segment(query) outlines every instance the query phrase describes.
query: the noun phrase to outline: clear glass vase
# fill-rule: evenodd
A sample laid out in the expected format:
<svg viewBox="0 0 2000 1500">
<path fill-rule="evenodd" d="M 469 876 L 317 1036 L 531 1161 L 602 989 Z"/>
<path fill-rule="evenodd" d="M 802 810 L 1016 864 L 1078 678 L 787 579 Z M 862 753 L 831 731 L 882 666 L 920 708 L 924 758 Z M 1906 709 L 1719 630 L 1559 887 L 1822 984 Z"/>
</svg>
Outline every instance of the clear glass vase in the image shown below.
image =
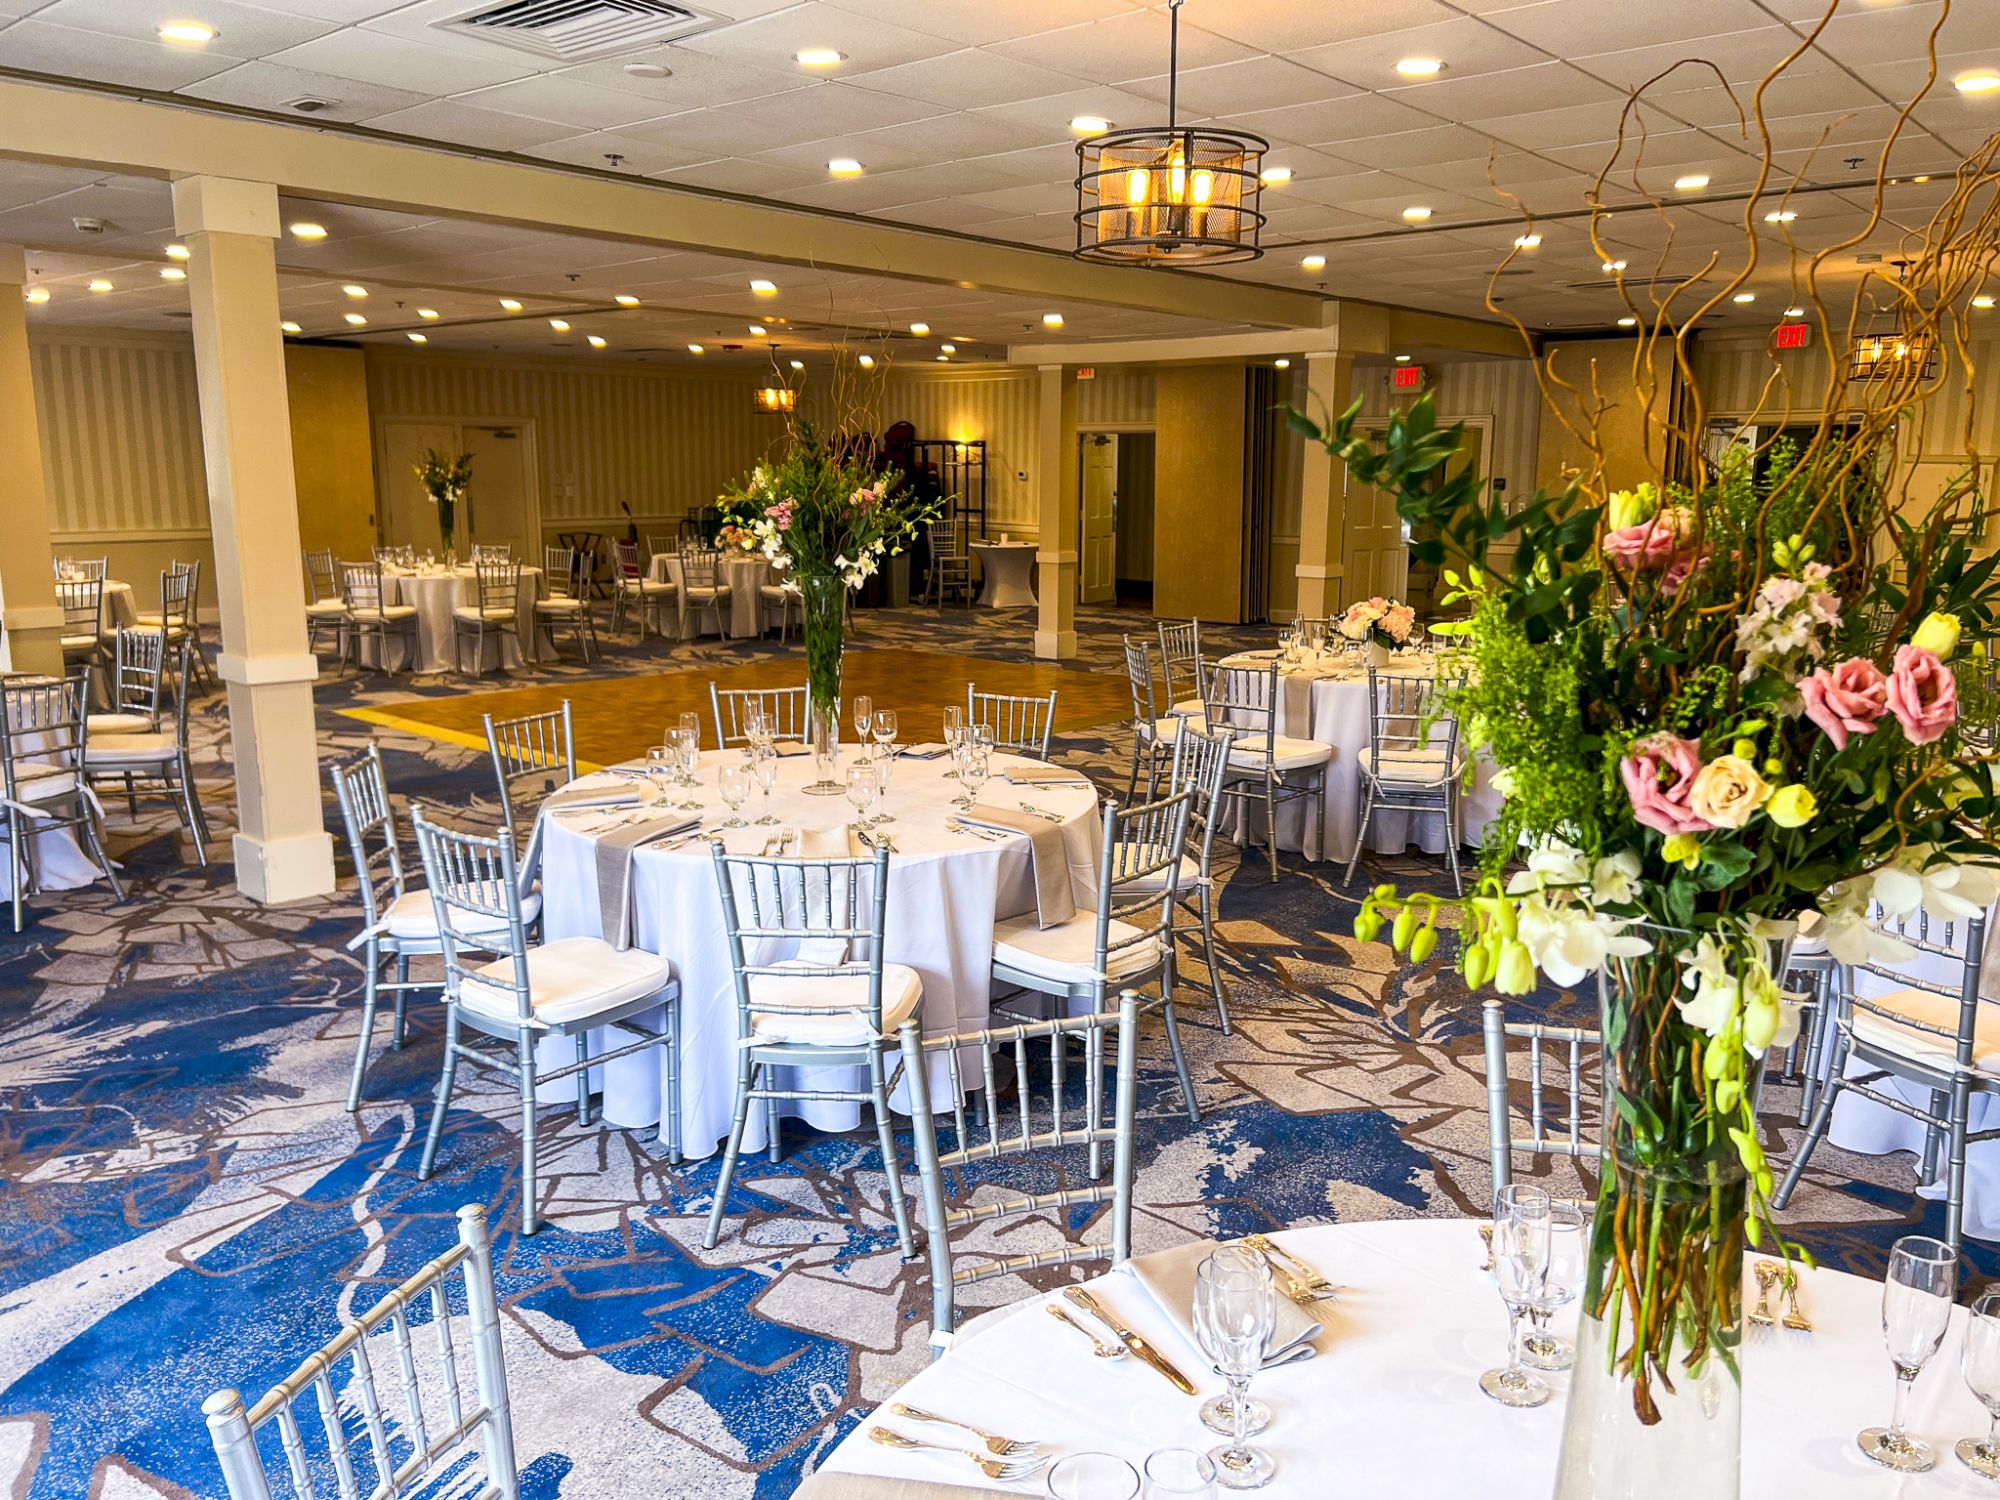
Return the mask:
<svg viewBox="0 0 2000 1500">
<path fill-rule="evenodd" d="M 841 714 L 841 684 L 846 588 L 837 574 L 800 576 L 797 580 L 802 596 L 802 626 L 807 662 L 808 706 L 808 736 L 819 777 L 803 789 L 817 795 L 844 795 L 845 789 L 837 777 Z"/>
</svg>

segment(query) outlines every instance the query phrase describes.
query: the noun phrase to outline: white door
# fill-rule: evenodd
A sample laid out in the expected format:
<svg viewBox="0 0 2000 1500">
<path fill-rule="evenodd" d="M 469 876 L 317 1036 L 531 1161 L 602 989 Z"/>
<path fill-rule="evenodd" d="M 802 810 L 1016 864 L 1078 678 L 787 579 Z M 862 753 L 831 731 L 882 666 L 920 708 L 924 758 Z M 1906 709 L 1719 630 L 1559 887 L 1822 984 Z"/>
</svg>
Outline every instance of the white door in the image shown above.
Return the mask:
<svg viewBox="0 0 2000 1500">
<path fill-rule="evenodd" d="M 412 547 L 419 551 L 443 551 L 434 504 L 415 476 L 414 468 L 428 448 L 447 453 L 459 452 L 457 425 L 448 422 L 385 420 L 380 425 L 378 438 L 381 533 L 384 545 Z M 456 545 L 464 552 L 465 519 L 458 516 Z"/>
<path fill-rule="evenodd" d="M 1111 603 L 1116 601 L 1116 489 L 1118 466 L 1118 438 L 1112 434 L 1082 434 L 1080 602 L 1088 603 Z"/>
<path fill-rule="evenodd" d="M 1342 600 L 1343 605 L 1373 596 L 1401 597 L 1406 585 L 1408 559 L 1407 543 L 1393 493 L 1356 483 L 1350 473 L 1345 477 Z"/>
<path fill-rule="evenodd" d="M 468 489 L 468 524 L 461 522 L 466 537 L 461 548 L 468 548 L 474 542 L 489 545 L 511 544 L 513 558 L 539 563 L 539 541 L 534 536 L 534 519 L 530 499 L 532 471 L 531 440 L 525 427 L 496 424 L 465 424 L 461 428 L 462 451 L 472 453 L 472 479 Z"/>
</svg>

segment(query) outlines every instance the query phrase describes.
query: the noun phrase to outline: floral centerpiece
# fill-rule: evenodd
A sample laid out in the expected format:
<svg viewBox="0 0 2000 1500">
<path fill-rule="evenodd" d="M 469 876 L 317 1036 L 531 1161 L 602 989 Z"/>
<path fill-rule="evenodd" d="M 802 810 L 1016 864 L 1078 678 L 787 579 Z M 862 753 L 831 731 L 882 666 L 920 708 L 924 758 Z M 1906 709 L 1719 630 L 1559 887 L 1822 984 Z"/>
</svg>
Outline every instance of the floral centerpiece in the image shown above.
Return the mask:
<svg viewBox="0 0 2000 1500">
<path fill-rule="evenodd" d="M 442 550 L 449 559 L 454 553 L 455 515 L 457 504 L 464 499 L 472 474 L 473 455 L 468 452 L 452 456 L 435 449 L 426 449 L 412 470 L 436 508 Z"/>
<path fill-rule="evenodd" d="M 720 549 L 747 553 L 761 550 L 761 544 L 753 528 L 732 523 L 723 523 L 716 535 L 716 543 Z"/>
<path fill-rule="evenodd" d="M 1375 596 L 1349 606 L 1334 626 L 1342 638 L 1371 647 L 1371 654 L 1386 657 L 1386 653 L 1407 646 L 1415 630 L 1416 618 L 1413 609 L 1402 601 Z"/>
</svg>

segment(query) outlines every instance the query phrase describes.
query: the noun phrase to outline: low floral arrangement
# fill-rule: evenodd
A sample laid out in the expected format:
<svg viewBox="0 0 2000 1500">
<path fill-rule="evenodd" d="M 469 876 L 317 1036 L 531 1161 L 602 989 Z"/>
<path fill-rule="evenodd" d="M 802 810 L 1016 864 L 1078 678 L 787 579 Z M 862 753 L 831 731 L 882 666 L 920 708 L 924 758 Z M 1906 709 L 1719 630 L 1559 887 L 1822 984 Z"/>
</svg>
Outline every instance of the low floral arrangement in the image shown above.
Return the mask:
<svg viewBox="0 0 2000 1500">
<path fill-rule="evenodd" d="M 759 550 L 760 544 L 755 531 L 749 527 L 725 522 L 716 533 L 716 543 L 721 549 L 751 552 Z"/>
<path fill-rule="evenodd" d="M 1389 649 L 1395 649 L 1407 644 L 1415 629 L 1416 617 L 1410 606 L 1398 600 L 1376 596 L 1350 605 L 1336 624 L 1337 631 L 1346 639 L 1356 642 L 1371 642 Z"/>
</svg>

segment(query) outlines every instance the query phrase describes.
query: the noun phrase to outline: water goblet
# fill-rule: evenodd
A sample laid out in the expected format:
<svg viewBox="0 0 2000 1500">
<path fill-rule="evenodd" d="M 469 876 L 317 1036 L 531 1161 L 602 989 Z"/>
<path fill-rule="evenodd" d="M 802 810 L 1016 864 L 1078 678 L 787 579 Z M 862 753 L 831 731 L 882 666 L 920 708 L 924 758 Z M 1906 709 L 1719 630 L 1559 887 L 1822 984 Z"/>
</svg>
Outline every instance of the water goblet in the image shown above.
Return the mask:
<svg viewBox="0 0 2000 1500">
<path fill-rule="evenodd" d="M 1526 1185 L 1511 1184 L 1496 1195 L 1492 1243 L 1494 1275 L 1508 1313 L 1508 1363 L 1504 1369 L 1490 1370 L 1480 1376 L 1480 1388 L 1495 1400 L 1512 1407 L 1542 1406 L 1552 1397 L 1549 1385 L 1522 1365 L 1520 1329 L 1522 1317 L 1542 1291 L 1548 1267 L 1551 1205 L 1547 1192 Z"/>
<path fill-rule="evenodd" d="M 669 790 L 677 776 L 679 765 L 678 749 L 670 744 L 648 748 L 646 759 L 647 775 L 657 793 L 653 802 L 653 806 L 664 807 L 669 804 Z"/>
<path fill-rule="evenodd" d="M 971 810 L 977 803 L 980 793 L 990 774 L 990 761 L 988 755 L 980 750 L 977 745 L 969 743 L 961 768 L 960 780 L 965 794 L 956 802 L 963 810 Z"/>
<path fill-rule="evenodd" d="M 1569 1341 L 1546 1331 L 1549 1318 L 1578 1296 L 1585 1267 L 1585 1219 L 1582 1210 L 1573 1204 L 1550 1205 L 1548 1264 L 1541 1291 L 1530 1304 L 1530 1330 L 1522 1345 L 1522 1362 L 1534 1370 L 1565 1371 L 1574 1364 L 1575 1350 Z"/>
<path fill-rule="evenodd" d="M 701 723 L 699 713 L 683 712 L 678 715 L 676 723 L 680 732 L 691 740 L 698 752 L 700 746 L 701 734 Z M 689 773 L 692 775 L 692 766 Z"/>
<path fill-rule="evenodd" d="M 1065 1456 L 1050 1468 L 1047 1480 L 1047 1493 L 1054 1500 L 1135 1500 L 1139 1493 L 1139 1476 L 1129 1463 L 1112 1455 L 1093 1453 L 1079 1453 Z"/>
<path fill-rule="evenodd" d="M 848 768 L 846 779 L 847 796 L 857 813 L 857 827 L 866 828 L 870 820 L 868 815 L 874 804 L 877 793 L 876 775 L 873 766 L 865 763 L 856 763 Z"/>
<path fill-rule="evenodd" d="M 1213 1500 L 1215 1493 L 1215 1465 L 1205 1454 L 1188 1449 L 1162 1449 L 1149 1454 L 1143 1466 L 1145 1486 L 1143 1500 Z"/>
<path fill-rule="evenodd" d="M 754 746 L 766 737 L 767 730 L 767 722 L 763 700 L 756 698 L 751 698 L 744 703 L 743 728 L 746 739 Z"/>
<path fill-rule="evenodd" d="M 1898 1380 L 1890 1425 L 1863 1430 L 1857 1440 L 1863 1452 L 1876 1463 L 1901 1472 L 1926 1472 L 1935 1466 L 1936 1454 L 1929 1444 L 1908 1434 L 1904 1426 L 1908 1391 L 1918 1375 L 1943 1342 L 1956 1292 L 1957 1256 L 1945 1243 L 1923 1236 L 1905 1236 L 1893 1244 L 1883 1294 L 1884 1339 Z"/>
<path fill-rule="evenodd" d="M 754 821 L 760 826 L 775 826 L 779 821 L 771 811 L 771 794 L 777 780 L 779 758 L 773 749 L 767 745 L 758 748 L 751 764 L 755 779 L 762 792 L 763 814 Z"/>
<path fill-rule="evenodd" d="M 886 746 L 892 756 L 899 732 L 898 713 L 894 710 L 876 710 L 873 719 L 873 728 L 876 741 L 879 746 Z"/>
<path fill-rule="evenodd" d="M 718 777 L 719 791 L 732 816 L 720 826 L 726 828 L 742 828 L 749 825 L 741 815 L 741 810 L 750 792 L 752 778 L 750 768 L 745 765 L 738 764 L 721 766 Z"/>
<path fill-rule="evenodd" d="M 1989 1413 L 1989 1426 L 1985 1439 L 1964 1438 L 1955 1445 L 1954 1454 L 1969 1468 L 1987 1479 L 2000 1479 L 2000 1288 L 1989 1287 L 1974 1301 L 1968 1311 L 1961 1356 L 1961 1372 L 1969 1389 Z"/>
<path fill-rule="evenodd" d="M 1269 1268 L 1259 1255 L 1240 1247 L 1224 1247 L 1211 1254 L 1198 1269 L 1192 1311 L 1198 1342 L 1225 1381 L 1236 1418 L 1232 1439 L 1209 1452 L 1218 1486 L 1229 1490 L 1257 1489 L 1269 1482 L 1276 1469 L 1270 1454 L 1249 1444 L 1244 1426 L 1251 1377 L 1260 1370 L 1276 1314 Z"/>
</svg>

